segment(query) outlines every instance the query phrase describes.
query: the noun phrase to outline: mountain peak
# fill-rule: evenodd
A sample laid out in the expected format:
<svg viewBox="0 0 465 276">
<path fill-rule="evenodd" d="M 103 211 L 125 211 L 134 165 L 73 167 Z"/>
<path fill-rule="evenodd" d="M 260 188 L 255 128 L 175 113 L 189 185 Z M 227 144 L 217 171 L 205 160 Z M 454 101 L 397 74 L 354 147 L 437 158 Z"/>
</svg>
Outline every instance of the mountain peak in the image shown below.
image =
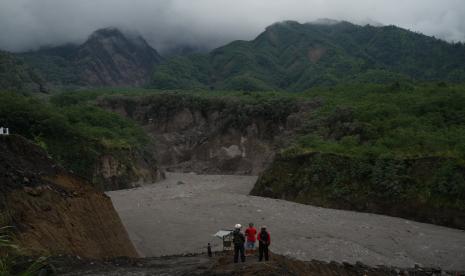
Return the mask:
<svg viewBox="0 0 465 276">
<path fill-rule="evenodd" d="M 108 27 L 106 28 L 98 29 L 91 34 L 86 42 L 86 43 L 98 41 L 109 41 L 112 43 L 123 43 L 130 44 L 135 47 L 146 48 L 151 47 L 144 38 L 139 35 L 135 33 L 124 32 L 119 29 L 115 27 Z"/>
<path fill-rule="evenodd" d="M 90 38 L 107 37 L 123 36 L 124 37 L 123 33 L 117 28 L 115 27 L 109 27 L 105 28 L 99 29 L 93 32 L 90 36 Z"/>
<path fill-rule="evenodd" d="M 314 21 L 308 23 L 310 24 L 319 25 L 334 25 L 342 22 L 343 21 L 327 18 L 320 18 Z"/>
<path fill-rule="evenodd" d="M 100 29 L 91 34 L 86 42 L 79 47 L 77 54 L 77 60 L 79 68 L 83 68 L 81 77 L 85 82 L 95 86 L 109 85 L 114 86 L 142 85 L 146 83 L 150 77 L 154 65 L 160 62 L 161 58 L 157 51 L 150 46 L 142 37 L 136 34 L 124 33 L 120 30 L 113 27 Z"/>
</svg>

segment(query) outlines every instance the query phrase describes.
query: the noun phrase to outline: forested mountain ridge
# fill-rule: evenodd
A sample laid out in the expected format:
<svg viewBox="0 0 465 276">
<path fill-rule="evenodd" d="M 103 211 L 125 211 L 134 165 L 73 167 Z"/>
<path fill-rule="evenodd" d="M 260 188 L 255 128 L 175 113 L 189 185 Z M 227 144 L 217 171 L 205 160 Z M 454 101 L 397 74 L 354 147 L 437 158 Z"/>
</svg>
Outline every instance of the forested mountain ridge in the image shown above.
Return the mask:
<svg viewBox="0 0 465 276">
<path fill-rule="evenodd" d="M 153 79 L 152 86 L 157 88 L 172 89 L 182 89 L 191 87 L 242 90 L 268 90 L 272 89 L 298 91 L 302 91 L 314 86 L 331 85 L 350 82 L 381 83 L 406 80 L 417 80 L 422 81 L 441 80 L 455 82 L 465 81 L 465 65 L 461 61 L 465 60 L 465 46 L 460 43 L 453 44 L 394 26 L 375 27 L 369 25 L 361 26 L 343 22 L 329 24 L 309 23 L 302 24 L 292 21 L 286 21 L 271 25 L 253 41 L 236 41 L 212 51 L 207 55 L 196 54 L 171 59 L 157 66 Z"/>
<path fill-rule="evenodd" d="M 204 54 L 198 53 L 188 54 L 175 50 L 177 46 L 173 45 L 173 51 L 180 54 L 171 54 L 164 58 L 140 36 L 126 34 L 114 28 L 99 29 L 90 36 L 87 41 L 80 45 L 69 44 L 18 54 L 7 54 L 35 71 L 36 79 L 42 79 L 53 87 L 147 86 L 158 89 L 189 89 L 193 88 L 231 90 L 276 90 L 303 91 L 315 86 L 328 86 L 344 83 L 390 83 L 398 81 L 436 81 L 465 82 L 465 47 L 463 43 L 450 43 L 394 26 L 361 26 L 346 22 L 329 22 L 300 23 L 293 21 L 285 21 L 271 25 L 253 41 L 235 41 Z M 2 88 L 10 88 L 3 83 L 12 82 L 19 77 L 2 76 Z M 3 57 L 0 64 L 7 64 Z"/>
<path fill-rule="evenodd" d="M 60 86 L 91 86 L 95 87 L 104 86 L 140 86 L 146 84 L 150 79 L 154 65 L 160 62 L 162 58 L 155 49 L 153 49 L 141 36 L 129 36 L 114 28 L 107 28 L 98 30 L 91 34 L 86 42 L 80 45 L 69 44 L 56 47 L 46 48 L 35 51 L 19 54 L 20 57 L 27 63 L 36 68 L 45 79 L 52 84 Z"/>
<path fill-rule="evenodd" d="M 39 76 L 35 70 L 16 57 L 12 54 L 6 52 L 0 51 L 0 90 L 22 91 L 26 90 L 36 92 L 40 91 L 45 92 L 44 80 Z"/>
</svg>

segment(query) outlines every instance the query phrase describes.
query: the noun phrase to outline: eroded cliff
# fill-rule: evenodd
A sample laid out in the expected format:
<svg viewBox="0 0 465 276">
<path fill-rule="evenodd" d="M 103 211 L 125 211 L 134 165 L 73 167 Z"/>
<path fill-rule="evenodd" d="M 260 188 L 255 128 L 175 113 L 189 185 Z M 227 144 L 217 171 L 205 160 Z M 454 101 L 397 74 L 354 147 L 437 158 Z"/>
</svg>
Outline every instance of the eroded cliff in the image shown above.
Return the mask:
<svg viewBox="0 0 465 276">
<path fill-rule="evenodd" d="M 169 170 L 204 173 L 241 174 L 258 174 L 271 162 L 277 150 L 287 145 L 299 124 L 299 112 L 314 108 L 319 103 L 309 103 L 305 105 L 299 105 L 290 99 L 277 97 L 269 99 L 259 97 L 251 100 L 217 97 L 204 97 L 186 94 L 166 93 L 140 97 L 113 97 L 101 99 L 98 104 L 105 109 L 116 112 L 139 122 L 154 139 L 156 155 L 161 166 Z"/>
</svg>

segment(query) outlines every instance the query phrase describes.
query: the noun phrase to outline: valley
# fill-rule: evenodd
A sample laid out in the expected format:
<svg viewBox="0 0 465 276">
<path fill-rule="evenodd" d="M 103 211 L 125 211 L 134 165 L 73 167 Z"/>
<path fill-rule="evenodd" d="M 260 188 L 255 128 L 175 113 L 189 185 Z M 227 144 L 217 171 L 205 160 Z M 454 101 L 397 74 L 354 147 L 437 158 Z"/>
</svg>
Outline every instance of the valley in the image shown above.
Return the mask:
<svg viewBox="0 0 465 276">
<path fill-rule="evenodd" d="M 126 28 L 101 27 L 80 40 L 16 52 L 0 51 L 0 127 L 7 127 L 11 134 L 0 132 L 0 275 L 14 275 L 31 265 L 39 270 L 68 275 L 190 275 L 310 275 L 438 275 L 442 271 L 465 271 L 465 46 L 462 42 L 449 42 L 395 26 L 359 25 L 344 21 L 322 20 L 311 22 L 283 21 L 272 24 L 251 40 L 237 40 L 211 50 L 179 44 L 159 51 L 153 47 L 153 39 Z M 268 225 L 272 238 L 273 261 L 264 265 L 254 261 L 235 266 L 213 234 L 222 229 L 231 230 L 236 223 L 246 224 Z M 207 259 L 205 253 L 208 242 L 213 245 L 215 256 Z"/>
</svg>

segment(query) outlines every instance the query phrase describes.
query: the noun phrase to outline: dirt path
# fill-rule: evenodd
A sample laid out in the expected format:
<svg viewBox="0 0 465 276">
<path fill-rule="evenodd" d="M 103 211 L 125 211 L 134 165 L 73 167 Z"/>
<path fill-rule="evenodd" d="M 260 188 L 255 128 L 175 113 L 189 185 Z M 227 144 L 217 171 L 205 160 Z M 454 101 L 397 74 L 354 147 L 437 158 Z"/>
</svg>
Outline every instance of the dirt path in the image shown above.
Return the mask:
<svg viewBox="0 0 465 276">
<path fill-rule="evenodd" d="M 148 257 L 205 251 L 206 243 L 211 242 L 219 249 L 219 241 L 211 236 L 218 230 L 222 228 L 230 229 L 235 223 L 247 224 L 250 220 L 259 225 L 267 224 L 272 234 L 272 250 L 278 253 L 295 257 L 302 260 L 347 261 L 352 263 L 360 261 L 369 265 L 387 265 L 399 267 L 410 267 L 416 264 L 459 270 L 465 269 L 465 231 L 457 230 L 378 215 L 326 209 L 279 200 L 247 196 L 257 177 L 243 176 L 208 176 L 202 175 L 170 173 L 165 181 L 136 189 L 108 193 L 129 232 L 131 239 L 141 254 Z"/>
</svg>

